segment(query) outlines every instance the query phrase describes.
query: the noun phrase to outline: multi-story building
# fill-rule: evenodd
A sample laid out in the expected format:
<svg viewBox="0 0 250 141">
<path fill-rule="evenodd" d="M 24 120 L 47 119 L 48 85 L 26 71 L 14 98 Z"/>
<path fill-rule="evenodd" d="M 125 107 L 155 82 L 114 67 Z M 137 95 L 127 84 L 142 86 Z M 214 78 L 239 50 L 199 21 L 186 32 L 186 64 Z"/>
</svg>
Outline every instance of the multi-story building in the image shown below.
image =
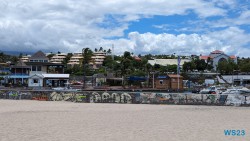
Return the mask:
<svg viewBox="0 0 250 141">
<path fill-rule="evenodd" d="M 81 61 L 83 58 L 82 53 L 73 53 L 73 56 L 72 56 L 67 64 L 69 65 L 73 65 L 71 66 L 75 65 L 79 65 Z"/>
<path fill-rule="evenodd" d="M 16 65 L 12 65 L 10 68 L 10 72 L 11 72 L 8 76 L 7 78 L 9 82 L 7 82 L 15 85 L 26 85 L 28 84 L 28 80 L 29 74 L 31 67 L 26 65 L 21 58 L 18 63 Z"/>
<path fill-rule="evenodd" d="M 102 66 L 103 63 L 106 56 L 106 52 L 100 51 L 96 52 L 94 52 L 92 57 L 90 58 L 92 58 L 92 62 L 89 64 L 93 66 L 93 68 L 100 68 L 98 67 Z"/>
<path fill-rule="evenodd" d="M 61 54 L 56 54 L 51 57 L 50 62 L 53 63 L 58 63 L 58 64 L 62 63 L 62 61 L 66 58 L 67 54 L 65 53 L 59 53 Z"/>
<path fill-rule="evenodd" d="M 22 62 L 28 62 L 28 61 L 31 56 L 32 55 L 26 55 L 21 57 Z"/>
<path fill-rule="evenodd" d="M 61 64 L 53 63 L 49 62 L 49 58 L 41 51 L 39 51 L 33 55 L 29 58 L 29 61 L 25 63 L 26 65 L 30 67 L 30 70 L 28 80 L 28 86 L 30 87 L 34 87 L 41 86 L 39 87 L 50 86 L 56 87 L 60 86 L 64 86 L 66 82 L 67 82 L 69 78 L 69 74 L 63 74 L 64 72 L 64 65 L 60 63 Z"/>
</svg>

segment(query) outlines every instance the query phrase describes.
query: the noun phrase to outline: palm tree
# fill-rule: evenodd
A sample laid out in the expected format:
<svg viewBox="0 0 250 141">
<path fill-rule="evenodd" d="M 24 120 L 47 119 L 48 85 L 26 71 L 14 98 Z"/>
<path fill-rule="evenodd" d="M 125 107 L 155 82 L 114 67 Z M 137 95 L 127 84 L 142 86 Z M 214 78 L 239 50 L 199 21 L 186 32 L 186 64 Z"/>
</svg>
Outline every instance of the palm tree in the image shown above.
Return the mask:
<svg viewBox="0 0 250 141">
<path fill-rule="evenodd" d="M 111 54 L 111 49 L 108 49 L 107 54 Z"/>
<path fill-rule="evenodd" d="M 82 65 L 84 72 L 83 70 L 84 80 L 84 84 L 83 88 L 85 88 L 85 80 L 86 72 L 89 66 L 88 65 L 92 59 L 91 58 L 93 54 L 93 52 L 88 48 L 83 48 L 82 51 L 83 58 Z"/>
<path fill-rule="evenodd" d="M 128 73 L 130 69 L 131 65 L 132 58 L 130 52 L 126 51 L 125 51 L 121 61 L 121 74 L 123 78 L 124 80 L 124 78 Z M 123 79 L 123 83 L 124 85 L 124 81 Z"/>
<path fill-rule="evenodd" d="M 101 47 L 100 46 L 99 51 L 103 51 L 103 47 Z"/>
</svg>

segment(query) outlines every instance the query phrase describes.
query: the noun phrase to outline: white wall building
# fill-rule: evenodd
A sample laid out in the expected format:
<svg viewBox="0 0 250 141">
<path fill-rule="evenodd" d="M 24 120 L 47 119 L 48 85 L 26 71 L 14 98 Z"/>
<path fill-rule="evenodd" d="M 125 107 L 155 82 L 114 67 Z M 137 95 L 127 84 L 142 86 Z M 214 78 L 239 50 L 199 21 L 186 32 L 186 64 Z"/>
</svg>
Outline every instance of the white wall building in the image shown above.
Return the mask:
<svg viewBox="0 0 250 141">
<path fill-rule="evenodd" d="M 214 70 L 216 70 L 219 62 L 222 61 L 232 59 L 237 65 L 237 57 L 233 55 L 231 56 L 227 55 L 222 51 L 216 50 L 212 52 L 207 56 L 200 56 L 199 58 L 206 61 L 207 63 L 208 59 L 210 59 L 212 63 L 211 65 L 212 65 Z"/>
</svg>

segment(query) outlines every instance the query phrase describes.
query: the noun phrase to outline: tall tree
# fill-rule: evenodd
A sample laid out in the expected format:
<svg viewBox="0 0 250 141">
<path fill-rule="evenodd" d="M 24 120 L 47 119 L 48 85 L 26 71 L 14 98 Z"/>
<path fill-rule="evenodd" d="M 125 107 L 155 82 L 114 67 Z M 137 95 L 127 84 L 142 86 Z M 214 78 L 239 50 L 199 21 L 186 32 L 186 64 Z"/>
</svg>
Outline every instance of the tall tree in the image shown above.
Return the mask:
<svg viewBox="0 0 250 141">
<path fill-rule="evenodd" d="M 13 56 L 11 57 L 11 61 L 13 64 L 17 64 L 17 63 L 19 60 L 17 56 Z"/>
<path fill-rule="evenodd" d="M 238 65 L 234 63 L 230 58 L 229 60 L 225 60 L 221 61 L 218 63 L 218 68 L 217 66 L 218 71 L 222 74 L 233 74 L 234 70 L 238 70 Z"/>
<path fill-rule="evenodd" d="M 67 65 L 67 63 L 68 63 L 70 59 L 73 55 L 72 53 L 68 53 L 64 59 L 63 58 L 62 64 Z"/>
<path fill-rule="evenodd" d="M 109 56 L 112 52 L 111 49 L 108 49 L 107 53 Z"/>
<path fill-rule="evenodd" d="M 123 57 L 122 55 L 121 66 L 121 75 L 124 77 L 130 73 L 128 72 L 132 71 L 130 70 L 132 65 L 131 64 L 132 59 L 131 54 L 130 52 L 126 51 L 125 50 Z"/>
<path fill-rule="evenodd" d="M 100 46 L 99 51 L 103 51 L 103 47 L 101 47 Z"/>
</svg>

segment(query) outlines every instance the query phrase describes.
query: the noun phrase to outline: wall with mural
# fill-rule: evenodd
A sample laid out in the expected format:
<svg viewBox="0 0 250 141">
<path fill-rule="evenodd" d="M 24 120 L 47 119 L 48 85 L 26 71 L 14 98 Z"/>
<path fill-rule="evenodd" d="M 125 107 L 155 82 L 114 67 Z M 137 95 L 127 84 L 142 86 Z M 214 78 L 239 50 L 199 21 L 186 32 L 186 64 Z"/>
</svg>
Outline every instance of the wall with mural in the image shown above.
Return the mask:
<svg viewBox="0 0 250 141">
<path fill-rule="evenodd" d="M 240 95 L 232 94 L 228 95 L 202 94 L 196 94 L 174 93 L 166 93 L 144 92 L 124 92 L 110 91 L 106 92 L 96 91 L 41 91 L 43 90 L 30 91 L 20 90 L 22 91 L 10 90 L 0 90 L 0 99 L 12 99 L 19 100 L 26 99 L 35 100 L 58 101 L 82 102 L 85 103 L 112 103 L 135 104 L 172 104 L 195 105 L 223 105 L 246 106 L 250 106 L 250 95 Z"/>
</svg>

